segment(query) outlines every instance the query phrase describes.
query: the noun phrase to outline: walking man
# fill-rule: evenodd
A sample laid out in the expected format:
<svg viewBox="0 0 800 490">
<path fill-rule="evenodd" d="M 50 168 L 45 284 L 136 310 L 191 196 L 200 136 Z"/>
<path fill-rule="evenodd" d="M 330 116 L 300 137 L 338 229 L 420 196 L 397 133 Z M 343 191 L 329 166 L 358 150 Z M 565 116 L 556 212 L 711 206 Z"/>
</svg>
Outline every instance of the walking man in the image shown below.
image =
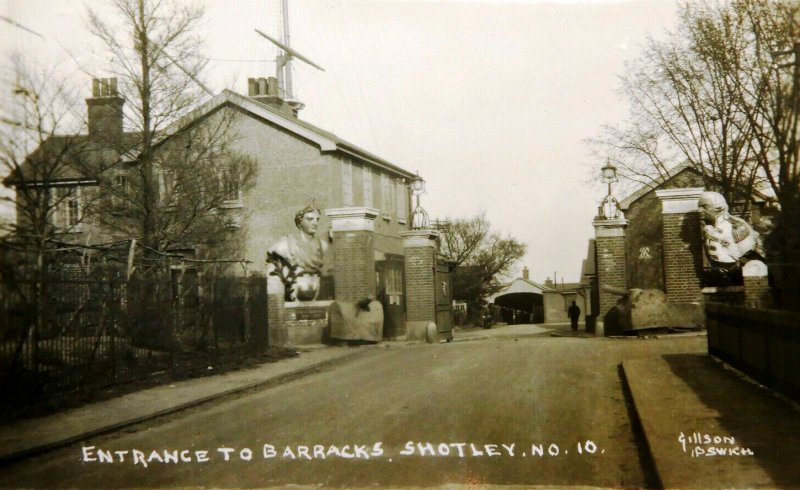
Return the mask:
<svg viewBox="0 0 800 490">
<path fill-rule="evenodd" d="M 574 300 L 571 305 L 568 309 L 568 315 L 570 319 L 571 323 L 571 329 L 576 332 L 578 328 L 578 322 L 580 315 L 580 309 Z"/>
</svg>

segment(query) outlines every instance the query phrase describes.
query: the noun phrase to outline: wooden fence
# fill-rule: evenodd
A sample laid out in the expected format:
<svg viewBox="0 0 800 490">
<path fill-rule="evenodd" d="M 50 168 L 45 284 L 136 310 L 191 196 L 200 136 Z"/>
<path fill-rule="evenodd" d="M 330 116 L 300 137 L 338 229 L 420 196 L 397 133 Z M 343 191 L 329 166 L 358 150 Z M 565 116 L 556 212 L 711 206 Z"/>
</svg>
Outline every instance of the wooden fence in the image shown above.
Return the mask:
<svg viewBox="0 0 800 490">
<path fill-rule="evenodd" d="M 800 314 L 787 311 L 754 309 L 720 303 L 706 303 L 706 316 L 709 352 L 729 362 L 759 381 L 780 391 L 796 399 L 800 399 Z"/>
</svg>

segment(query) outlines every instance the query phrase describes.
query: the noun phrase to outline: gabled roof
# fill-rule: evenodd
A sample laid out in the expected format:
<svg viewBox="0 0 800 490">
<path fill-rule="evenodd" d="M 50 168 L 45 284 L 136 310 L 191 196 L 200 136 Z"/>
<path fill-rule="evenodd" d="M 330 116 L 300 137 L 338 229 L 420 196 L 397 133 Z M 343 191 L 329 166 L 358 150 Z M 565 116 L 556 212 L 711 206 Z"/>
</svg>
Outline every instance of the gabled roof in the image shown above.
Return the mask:
<svg viewBox="0 0 800 490">
<path fill-rule="evenodd" d="M 235 106 L 258 117 L 266 120 L 318 146 L 322 152 L 340 151 L 407 178 L 413 178 L 414 174 L 340 138 L 336 135 L 258 101 L 226 89 L 219 94 L 208 100 L 183 118 L 166 128 L 159 138 L 159 143 L 179 132 L 184 128 L 223 106 L 227 104 Z"/>
<path fill-rule="evenodd" d="M 488 299 L 489 302 L 493 302 L 496 298 L 507 294 L 520 293 L 527 293 L 540 294 L 548 288 L 533 281 L 522 278 L 516 278 L 509 283 L 505 288 L 492 295 Z"/>
<path fill-rule="evenodd" d="M 648 183 L 642 185 L 634 190 L 627 196 L 620 201 L 620 207 L 623 211 L 628 209 L 633 203 L 665 182 L 687 169 L 695 169 L 688 161 L 675 166 L 668 170 L 666 175 L 660 175 L 651 179 Z"/>
</svg>

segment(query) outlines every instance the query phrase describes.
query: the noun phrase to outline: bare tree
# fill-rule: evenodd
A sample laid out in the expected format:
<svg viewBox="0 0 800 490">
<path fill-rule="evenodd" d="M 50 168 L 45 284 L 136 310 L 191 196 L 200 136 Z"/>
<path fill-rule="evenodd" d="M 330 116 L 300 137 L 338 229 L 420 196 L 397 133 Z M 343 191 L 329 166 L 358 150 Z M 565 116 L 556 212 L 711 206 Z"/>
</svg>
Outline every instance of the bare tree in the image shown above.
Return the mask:
<svg viewBox="0 0 800 490">
<path fill-rule="evenodd" d="M 200 81 L 205 60 L 199 57 L 200 39 L 194 33 L 203 14 L 202 9 L 187 4 L 176 4 L 153 0 L 118 0 L 114 2 L 118 16 L 118 24 L 109 24 L 93 11 L 89 11 L 90 29 L 105 45 L 114 60 L 111 68 L 118 79 L 121 91 L 128 97 L 127 122 L 136 136 L 132 150 L 135 155 L 132 173 L 136 180 L 130 184 L 135 192 L 117 191 L 123 199 L 132 200 L 133 216 L 139 218 L 137 234 L 145 246 L 153 250 L 161 250 L 171 242 L 158 236 L 163 230 L 164 207 L 160 203 L 159 190 L 163 173 L 158 167 L 156 151 L 160 132 L 190 112 L 202 97 Z M 194 152 L 201 155 L 205 152 Z"/>
<path fill-rule="evenodd" d="M 142 225 L 148 213 L 152 219 L 153 235 L 149 246 L 158 251 L 176 250 L 200 246 L 219 255 L 225 252 L 236 253 L 231 240 L 237 232 L 243 207 L 242 198 L 243 192 L 252 182 L 257 166 L 253 159 L 237 153 L 233 147 L 236 140 L 231 126 L 236 118 L 235 113 L 220 113 L 214 120 L 188 128 L 157 145 L 152 157 L 153 166 L 156 170 L 158 207 L 147 210 L 145 191 L 139 179 L 129 183 L 127 174 L 111 173 L 101 178 L 101 184 L 105 189 L 105 199 L 97 202 L 95 213 L 113 235 L 133 237 L 140 236 Z M 139 163 L 130 164 L 138 178 Z"/>
<path fill-rule="evenodd" d="M 753 194 L 775 197 L 781 208 L 778 225 L 769 238 L 773 252 L 772 263 L 795 267 L 800 241 L 797 216 L 800 211 L 800 190 L 798 129 L 800 118 L 800 3 L 788 0 L 737 0 L 726 2 L 695 0 L 681 6 L 678 29 L 663 42 L 650 40 L 642 57 L 630 64 L 623 80 L 622 92 L 632 105 L 629 121 L 617 127 L 605 127 L 603 135 L 593 143 L 618 164 L 625 178 L 645 183 L 650 182 L 653 175 L 668 176 L 669 169 L 687 161 L 703 175 L 706 187 L 723 193 L 729 202 L 749 202 Z M 795 280 L 799 275 L 793 272 L 784 275 Z"/>
<path fill-rule="evenodd" d="M 622 176 L 640 183 L 650 183 L 653 176 L 667 177 L 670 169 L 686 161 L 702 174 L 707 187 L 720 191 L 729 201 L 746 200 L 755 189 L 763 188 L 766 182 L 778 194 L 780 179 L 772 176 L 776 163 L 772 151 L 778 151 L 777 156 L 790 153 L 779 148 L 782 138 L 792 134 L 789 113 L 787 103 L 781 103 L 791 91 L 791 72 L 775 71 L 774 48 L 789 45 L 797 33 L 797 5 L 788 1 L 740 0 L 731 4 L 690 2 L 681 7 L 678 29 L 662 41 L 650 40 L 640 58 L 628 64 L 621 91 L 631 105 L 630 119 L 621 126 L 606 126 L 594 143 L 620 167 Z"/>
<path fill-rule="evenodd" d="M 96 194 L 90 191 L 88 185 L 65 185 L 65 181 L 89 183 L 87 177 L 88 148 L 86 139 L 80 136 L 80 118 L 75 117 L 76 93 L 68 88 L 55 73 L 54 68 L 48 71 L 26 66 L 18 56 L 12 60 L 15 69 L 14 79 L 6 81 L 12 97 L 8 104 L 4 104 L 0 132 L 0 174 L 5 177 L 3 183 L 14 192 L 2 198 L 16 210 L 16 218 L 0 241 L 3 259 L 2 286 L 5 294 L 12 294 L 21 301 L 30 305 L 35 312 L 28 330 L 19 334 L 21 341 L 31 340 L 33 348 L 33 360 L 35 365 L 37 340 L 47 321 L 52 271 L 57 266 L 56 253 L 74 243 L 74 232 L 84 225 L 85 216 L 84 207 Z"/>
</svg>

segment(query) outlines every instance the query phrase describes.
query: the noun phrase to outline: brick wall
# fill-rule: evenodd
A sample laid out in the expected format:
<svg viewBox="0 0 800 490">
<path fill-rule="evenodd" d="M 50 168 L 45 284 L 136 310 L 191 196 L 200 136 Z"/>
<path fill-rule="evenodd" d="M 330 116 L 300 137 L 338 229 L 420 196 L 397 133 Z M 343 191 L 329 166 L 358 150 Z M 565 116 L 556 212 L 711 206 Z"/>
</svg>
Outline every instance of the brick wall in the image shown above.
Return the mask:
<svg viewBox="0 0 800 490">
<path fill-rule="evenodd" d="M 701 301 L 701 290 L 700 279 L 702 272 L 702 246 L 699 213 L 695 212 L 681 214 L 663 214 L 663 247 L 665 270 L 665 280 L 666 292 L 669 300 L 675 303 L 687 303 Z"/>
<path fill-rule="evenodd" d="M 665 290 L 664 278 L 662 205 L 655 189 L 639 194 L 635 194 L 636 198 L 626 205 L 625 218 L 629 221 L 629 225 L 626 229 L 626 266 L 628 287 L 632 288 Z M 689 166 L 655 188 L 659 190 L 689 188 L 703 185 L 702 176 L 694 169 Z"/>
<path fill-rule="evenodd" d="M 435 321 L 434 268 L 434 247 L 422 247 L 405 248 L 405 274 L 407 310 L 407 321 Z"/>
<path fill-rule="evenodd" d="M 620 297 L 602 289 L 602 285 L 606 285 L 624 289 L 627 288 L 625 265 L 625 236 L 614 236 L 612 237 L 596 237 L 597 271 L 600 289 L 599 294 L 599 313 L 601 317 L 607 313 L 611 308 L 615 306 Z"/>
<path fill-rule="evenodd" d="M 375 288 L 375 266 L 373 248 L 373 233 L 368 231 L 344 231 L 334 233 L 333 252 L 336 299 L 343 301 L 357 301 L 369 297 L 374 297 L 376 293 Z"/>
</svg>

